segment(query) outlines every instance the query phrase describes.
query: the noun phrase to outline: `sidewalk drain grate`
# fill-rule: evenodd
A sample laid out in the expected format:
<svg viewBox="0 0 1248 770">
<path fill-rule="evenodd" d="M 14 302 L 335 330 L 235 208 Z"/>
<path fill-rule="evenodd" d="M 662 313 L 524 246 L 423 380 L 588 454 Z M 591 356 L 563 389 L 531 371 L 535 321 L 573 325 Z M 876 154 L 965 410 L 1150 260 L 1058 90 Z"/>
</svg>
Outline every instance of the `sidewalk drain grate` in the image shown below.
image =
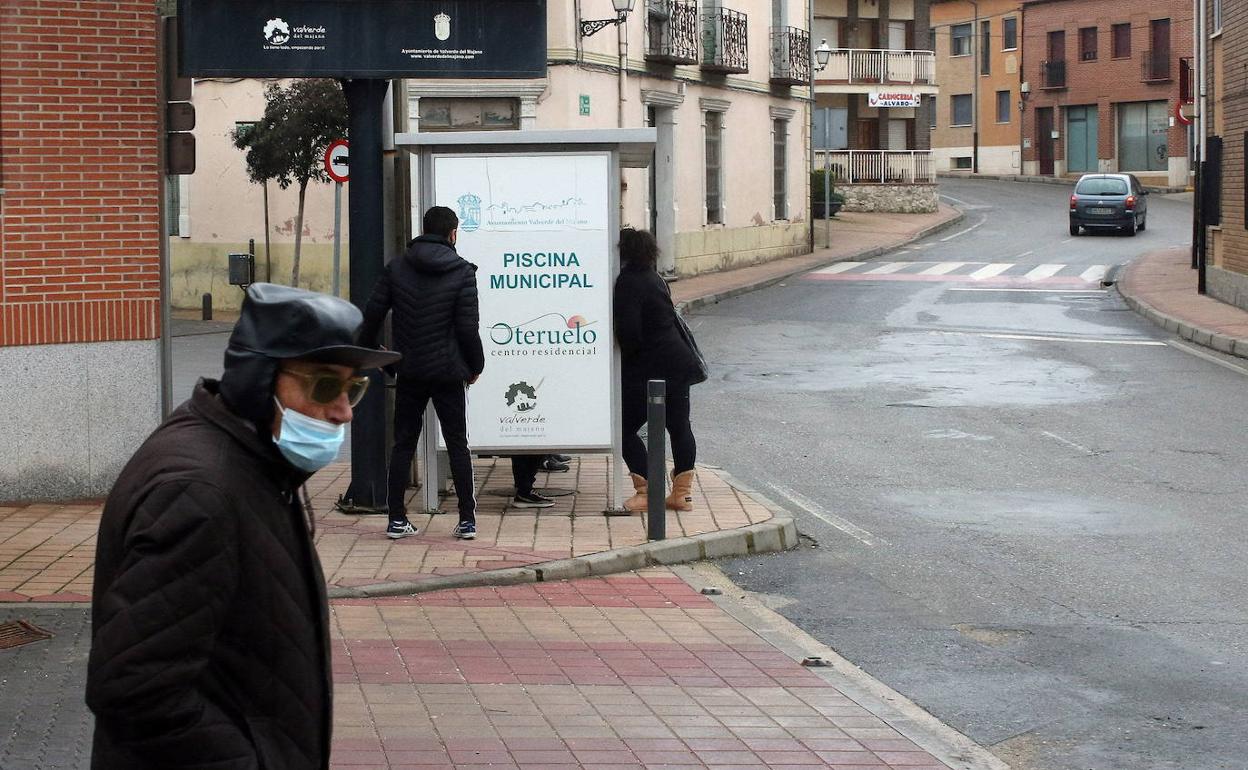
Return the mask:
<svg viewBox="0 0 1248 770">
<path fill-rule="evenodd" d="M 7 649 L 34 642 L 52 638 L 53 634 L 23 620 L 0 624 L 0 649 Z"/>
</svg>

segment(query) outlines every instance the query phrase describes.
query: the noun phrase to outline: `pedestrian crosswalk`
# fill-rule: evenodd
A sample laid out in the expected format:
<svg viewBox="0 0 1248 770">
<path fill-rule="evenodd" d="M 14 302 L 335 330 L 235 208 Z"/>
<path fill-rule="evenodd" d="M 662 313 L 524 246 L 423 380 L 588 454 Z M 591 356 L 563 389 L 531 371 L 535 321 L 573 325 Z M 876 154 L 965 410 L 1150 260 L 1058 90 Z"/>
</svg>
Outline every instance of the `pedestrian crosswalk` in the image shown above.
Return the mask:
<svg viewBox="0 0 1248 770">
<path fill-rule="evenodd" d="M 1088 288 L 1097 286 L 1110 270 L 1112 265 L 1034 264 L 987 262 L 932 262 L 878 261 L 858 262 L 851 261 L 837 263 L 807 274 L 804 279 L 820 281 L 914 281 L 951 282 L 994 287 Z"/>
</svg>

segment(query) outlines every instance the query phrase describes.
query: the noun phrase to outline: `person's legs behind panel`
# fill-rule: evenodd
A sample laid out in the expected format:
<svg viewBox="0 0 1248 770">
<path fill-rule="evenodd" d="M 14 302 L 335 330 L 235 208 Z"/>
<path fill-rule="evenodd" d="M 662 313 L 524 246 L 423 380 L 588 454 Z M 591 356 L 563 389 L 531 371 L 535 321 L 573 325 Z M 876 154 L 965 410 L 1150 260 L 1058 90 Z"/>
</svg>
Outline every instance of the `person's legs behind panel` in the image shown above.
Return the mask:
<svg viewBox="0 0 1248 770">
<path fill-rule="evenodd" d="M 666 413 L 668 436 L 671 442 L 674 462 L 672 489 L 666 500 L 666 508 L 679 511 L 688 511 L 693 509 L 692 487 L 695 480 L 696 442 L 691 425 L 690 385 L 686 383 L 668 383 Z"/>
<path fill-rule="evenodd" d="M 621 396 L 622 428 L 622 453 L 634 487 L 634 495 L 624 502 L 624 509 L 633 512 L 641 512 L 647 509 L 648 482 L 646 478 L 647 460 L 645 444 L 637 433 L 647 420 L 647 384 L 644 380 L 637 382 L 624 379 Z"/>
<path fill-rule="evenodd" d="M 515 495 L 512 501 L 512 507 L 519 508 L 548 508 L 553 506 L 554 502 L 551 498 L 535 493 L 533 489 L 537 473 L 546 457 L 542 455 L 511 455 L 511 460 Z"/>
</svg>

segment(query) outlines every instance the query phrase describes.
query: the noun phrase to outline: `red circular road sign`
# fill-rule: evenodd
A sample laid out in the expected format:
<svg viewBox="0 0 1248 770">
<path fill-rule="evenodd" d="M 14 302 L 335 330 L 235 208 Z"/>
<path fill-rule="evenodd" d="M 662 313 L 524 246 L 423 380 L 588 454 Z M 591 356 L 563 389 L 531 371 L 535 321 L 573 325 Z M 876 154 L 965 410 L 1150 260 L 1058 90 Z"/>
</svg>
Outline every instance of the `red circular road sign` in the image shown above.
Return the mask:
<svg viewBox="0 0 1248 770">
<path fill-rule="evenodd" d="M 344 183 L 349 180 L 349 157 L 347 140 L 336 140 L 327 147 L 324 157 L 325 171 L 335 182 Z"/>
<path fill-rule="evenodd" d="M 1185 115 L 1183 110 L 1184 104 L 1182 101 L 1178 101 L 1175 106 L 1174 115 L 1178 122 L 1184 126 L 1191 125 L 1193 121 Z"/>
</svg>

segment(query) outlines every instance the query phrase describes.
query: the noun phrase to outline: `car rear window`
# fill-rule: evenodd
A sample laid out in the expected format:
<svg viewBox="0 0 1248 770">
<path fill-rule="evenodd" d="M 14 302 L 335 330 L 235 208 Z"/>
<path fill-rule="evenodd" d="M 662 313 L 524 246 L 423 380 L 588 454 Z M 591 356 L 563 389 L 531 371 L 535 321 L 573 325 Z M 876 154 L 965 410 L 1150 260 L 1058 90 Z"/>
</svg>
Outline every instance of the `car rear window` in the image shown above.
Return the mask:
<svg viewBox="0 0 1248 770">
<path fill-rule="evenodd" d="M 1077 186 L 1076 193 L 1083 195 L 1126 195 L 1128 191 L 1128 185 L 1124 180 L 1113 178 L 1087 178 L 1080 181 Z"/>
</svg>

